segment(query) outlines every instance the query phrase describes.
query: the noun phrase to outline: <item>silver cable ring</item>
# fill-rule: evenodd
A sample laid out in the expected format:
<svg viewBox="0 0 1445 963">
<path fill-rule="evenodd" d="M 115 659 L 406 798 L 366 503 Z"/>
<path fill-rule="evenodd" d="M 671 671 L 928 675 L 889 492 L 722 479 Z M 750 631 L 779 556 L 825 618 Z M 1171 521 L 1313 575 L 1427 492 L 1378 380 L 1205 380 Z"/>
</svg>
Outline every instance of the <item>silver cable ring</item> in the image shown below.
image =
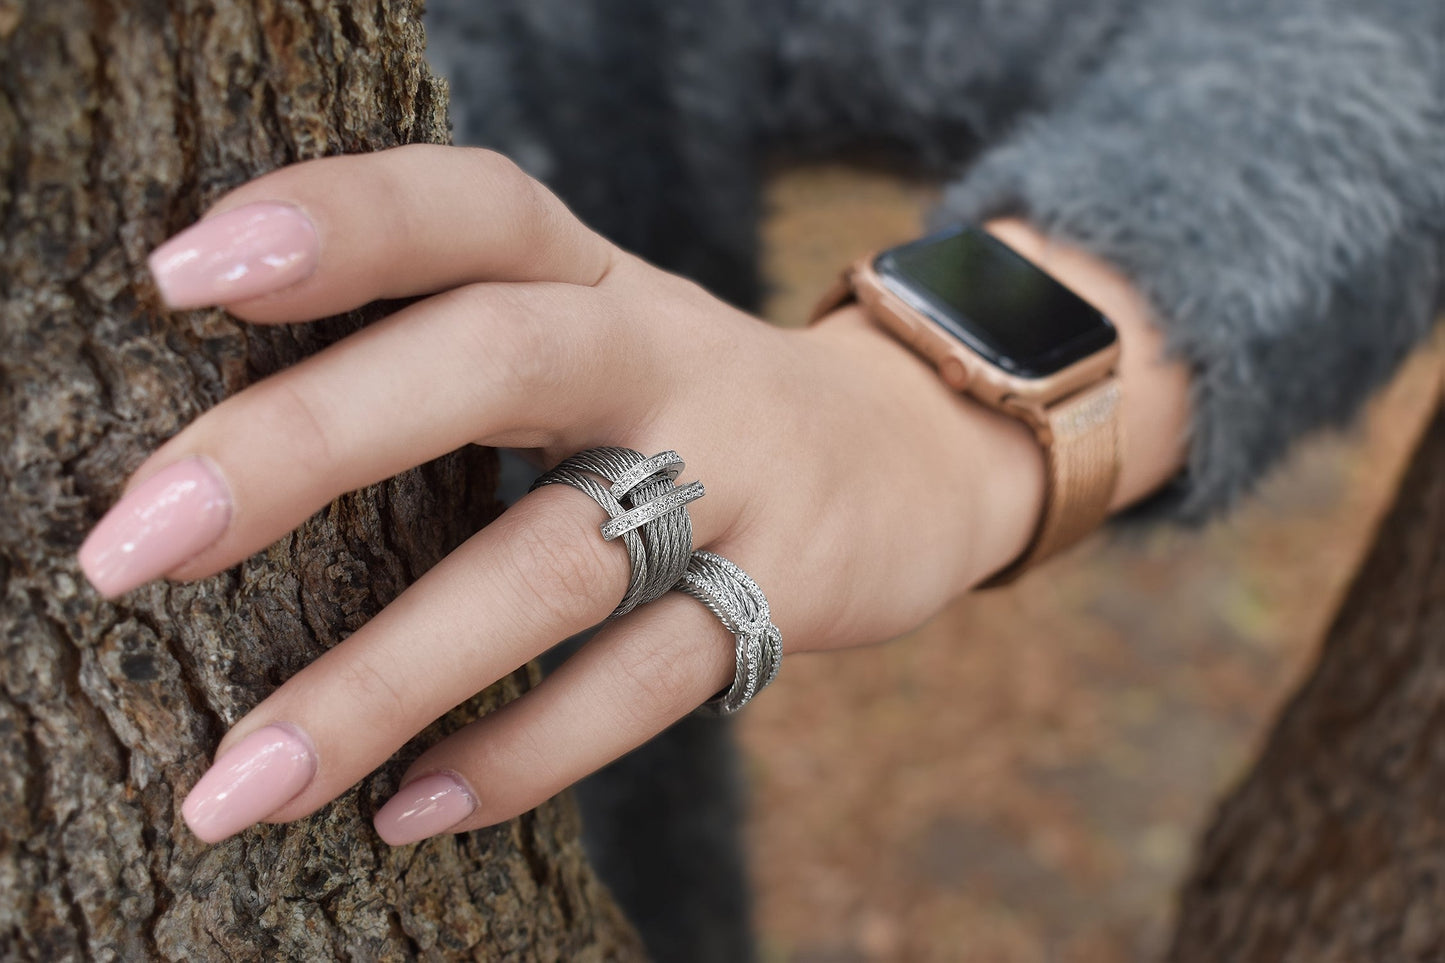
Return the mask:
<svg viewBox="0 0 1445 963">
<path fill-rule="evenodd" d="M 782 657 L 782 635 L 772 622 L 767 600 L 757 583 L 733 562 L 718 554 L 701 550 L 694 553 L 676 588 L 703 603 L 735 637 L 736 653 L 734 680 L 728 690 L 700 707 L 699 713 L 723 716 L 737 712 L 777 677 Z"/>
<path fill-rule="evenodd" d="M 676 488 L 675 481 L 685 464 L 674 450 L 647 457 L 629 448 L 599 447 L 576 453 L 534 480 L 531 491 L 548 484 L 565 484 L 582 492 L 599 504 L 609 517 L 602 527 L 604 540 L 622 539 L 629 556 L 630 574 L 628 589 L 608 619 L 616 618 L 670 591 L 684 571 L 692 551 L 692 525 L 685 505 L 705 494 L 700 481 Z M 597 477 L 609 482 L 609 488 L 598 483 Z"/>
<path fill-rule="evenodd" d="M 611 531 L 609 527 L 626 517 L 645 518 L 653 513 L 652 505 L 675 494 L 674 481 L 685 466 L 681 457 L 673 450 L 646 458 L 635 450 L 619 447 L 599 447 L 577 453 L 562 462 L 558 468 L 589 471 L 612 482 L 611 500 L 600 503 L 611 517 L 601 528 L 605 540 L 625 535 L 621 530 Z M 692 529 L 689 512 L 675 510 L 704 494 L 703 485 L 698 482 L 686 487 L 690 494 L 681 503 L 667 503 L 668 510 L 637 524 L 645 549 L 643 558 L 634 570 L 635 596 L 625 599 L 609 618 L 615 618 L 666 593 L 681 575 L 692 552 Z"/>
</svg>

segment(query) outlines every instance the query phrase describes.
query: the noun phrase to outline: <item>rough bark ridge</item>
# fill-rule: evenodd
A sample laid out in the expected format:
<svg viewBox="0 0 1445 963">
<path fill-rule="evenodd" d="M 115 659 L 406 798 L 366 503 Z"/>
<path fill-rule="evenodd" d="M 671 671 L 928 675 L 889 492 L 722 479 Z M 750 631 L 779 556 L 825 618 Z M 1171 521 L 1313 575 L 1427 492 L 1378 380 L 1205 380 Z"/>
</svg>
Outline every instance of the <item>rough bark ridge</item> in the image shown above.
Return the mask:
<svg viewBox="0 0 1445 963">
<path fill-rule="evenodd" d="M 5 477 L 0 514 L 0 959 L 612 959 L 638 956 L 635 939 L 581 859 L 574 809 L 564 800 L 508 826 L 391 851 L 374 838 L 367 818 L 395 785 L 396 766 L 302 824 L 262 827 L 207 849 L 182 827 L 177 808 L 224 730 L 282 680 L 360 624 L 492 513 L 493 463 L 481 453 L 454 457 L 340 501 L 290 537 L 229 573 L 193 586 L 152 585 L 107 605 L 82 580 L 72 553 L 144 454 L 214 402 L 363 323 L 363 316 L 301 328 L 244 328 L 217 311 L 165 314 L 143 269 L 145 253 L 226 189 L 264 170 L 305 157 L 445 138 L 445 88 L 426 73 L 417 0 L 209 0 L 0 0 L 0 457 Z M 452 715 L 449 726 L 526 688 L 525 670 Z"/>
<path fill-rule="evenodd" d="M 1203 856 L 1184 891 L 1171 959 L 1175 963 L 1359 963 L 1363 961 L 1439 961 L 1445 958 L 1445 596 L 1445 413 L 1438 412 L 1409 468 L 1399 495 L 1328 636 L 1317 670 L 1281 718 L 1254 772 L 1224 805 L 1203 846 Z"/>
</svg>

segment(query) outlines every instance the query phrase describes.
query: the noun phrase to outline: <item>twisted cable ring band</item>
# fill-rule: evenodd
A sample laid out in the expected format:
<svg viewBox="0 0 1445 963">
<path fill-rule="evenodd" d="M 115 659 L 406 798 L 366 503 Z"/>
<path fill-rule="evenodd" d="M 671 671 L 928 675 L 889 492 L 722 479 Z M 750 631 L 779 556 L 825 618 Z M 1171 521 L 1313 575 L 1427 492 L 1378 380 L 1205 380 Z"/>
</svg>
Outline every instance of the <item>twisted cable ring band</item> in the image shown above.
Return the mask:
<svg viewBox="0 0 1445 963">
<path fill-rule="evenodd" d="M 739 710 L 776 678 L 782 657 L 781 634 L 772 622 L 766 597 L 754 580 L 733 562 L 713 552 L 699 551 L 694 553 L 677 588 L 703 603 L 735 637 L 736 655 L 734 680 L 726 692 L 704 704 L 698 711 L 708 714 L 729 715 Z"/>
<path fill-rule="evenodd" d="M 603 540 L 613 540 L 627 530 L 639 527 L 646 549 L 644 569 L 638 598 L 627 609 L 659 597 L 671 588 L 683 571 L 692 552 L 692 531 L 689 513 L 675 510 L 706 493 L 700 481 L 684 487 L 688 494 L 679 501 L 675 497 L 674 481 L 685 464 L 675 451 L 666 451 L 648 458 L 631 449 L 616 447 L 599 447 L 578 453 L 563 461 L 558 467 L 587 470 L 612 482 L 612 502 L 602 505 L 611 517 L 602 527 Z M 613 514 L 618 506 L 627 509 L 621 515 Z"/>
<path fill-rule="evenodd" d="M 604 526 L 626 519 L 604 536 L 609 541 L 621 537 L 629 556 L 630 574 L 628 589 L 609 618 L 618 617 L 668 591 L 680 577 L 691 554 L 692 527 L 685 505 L 705 493 L 700 482 L 675 489 L 674 481 L 685 465 L 676 452 L 668 451 L 646 458 L 634 450 L 617 447 L 599 447 L 574 454 L 533 481 L 532 490 L 548 484 L 565 484 L 582 492 L 600 505 L 610 518 Z M 593 476 L 609 481 L 611 487 L 603 487 Z"/>
</svg>

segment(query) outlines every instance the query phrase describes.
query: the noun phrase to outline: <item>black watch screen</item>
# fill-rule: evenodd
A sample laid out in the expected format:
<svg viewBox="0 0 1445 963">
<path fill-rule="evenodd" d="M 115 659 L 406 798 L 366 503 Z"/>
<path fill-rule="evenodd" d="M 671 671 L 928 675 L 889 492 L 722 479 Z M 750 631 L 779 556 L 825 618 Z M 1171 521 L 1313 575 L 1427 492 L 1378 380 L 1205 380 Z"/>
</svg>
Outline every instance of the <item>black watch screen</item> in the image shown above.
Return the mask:
<svg viewBox="0 0 1445 963">
<path fill-rule="evenodd" d="M 889 289 L 994 365 L 1024 378 L 1044 378 L 1098 352 L 1116 341 L 1115 329 L 1097 309 L 1013 250 L 978 227 L 956 228 L 884 251 L 875 259 L 874 270 Z"/>
</svg>

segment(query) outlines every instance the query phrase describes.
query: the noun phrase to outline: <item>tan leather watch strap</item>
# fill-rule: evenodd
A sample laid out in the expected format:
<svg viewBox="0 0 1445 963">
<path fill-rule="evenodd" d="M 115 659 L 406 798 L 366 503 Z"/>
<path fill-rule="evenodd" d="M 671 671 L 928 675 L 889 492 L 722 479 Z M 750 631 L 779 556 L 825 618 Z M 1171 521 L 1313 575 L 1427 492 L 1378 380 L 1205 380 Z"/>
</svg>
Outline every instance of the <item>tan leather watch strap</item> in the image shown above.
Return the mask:
<svg viewBox="0 0 1445 963">
<path fill-rule="evenodd" d="M 1118 410 L 1121 392 L 1118 378 L 1111 376 L 1060 401 L 1044 410 L 1042 423 L 1036 416 L 1027 419 L 1035 428 L 1046 454 L 1046 484 L 1042 517 L 1030 545 L 1019 558 L 980 585 L 988 588 L 1008 583 L 1039 562 L 1074 544 L 1105 522 L 1121 465 Z"/>
</svg>

